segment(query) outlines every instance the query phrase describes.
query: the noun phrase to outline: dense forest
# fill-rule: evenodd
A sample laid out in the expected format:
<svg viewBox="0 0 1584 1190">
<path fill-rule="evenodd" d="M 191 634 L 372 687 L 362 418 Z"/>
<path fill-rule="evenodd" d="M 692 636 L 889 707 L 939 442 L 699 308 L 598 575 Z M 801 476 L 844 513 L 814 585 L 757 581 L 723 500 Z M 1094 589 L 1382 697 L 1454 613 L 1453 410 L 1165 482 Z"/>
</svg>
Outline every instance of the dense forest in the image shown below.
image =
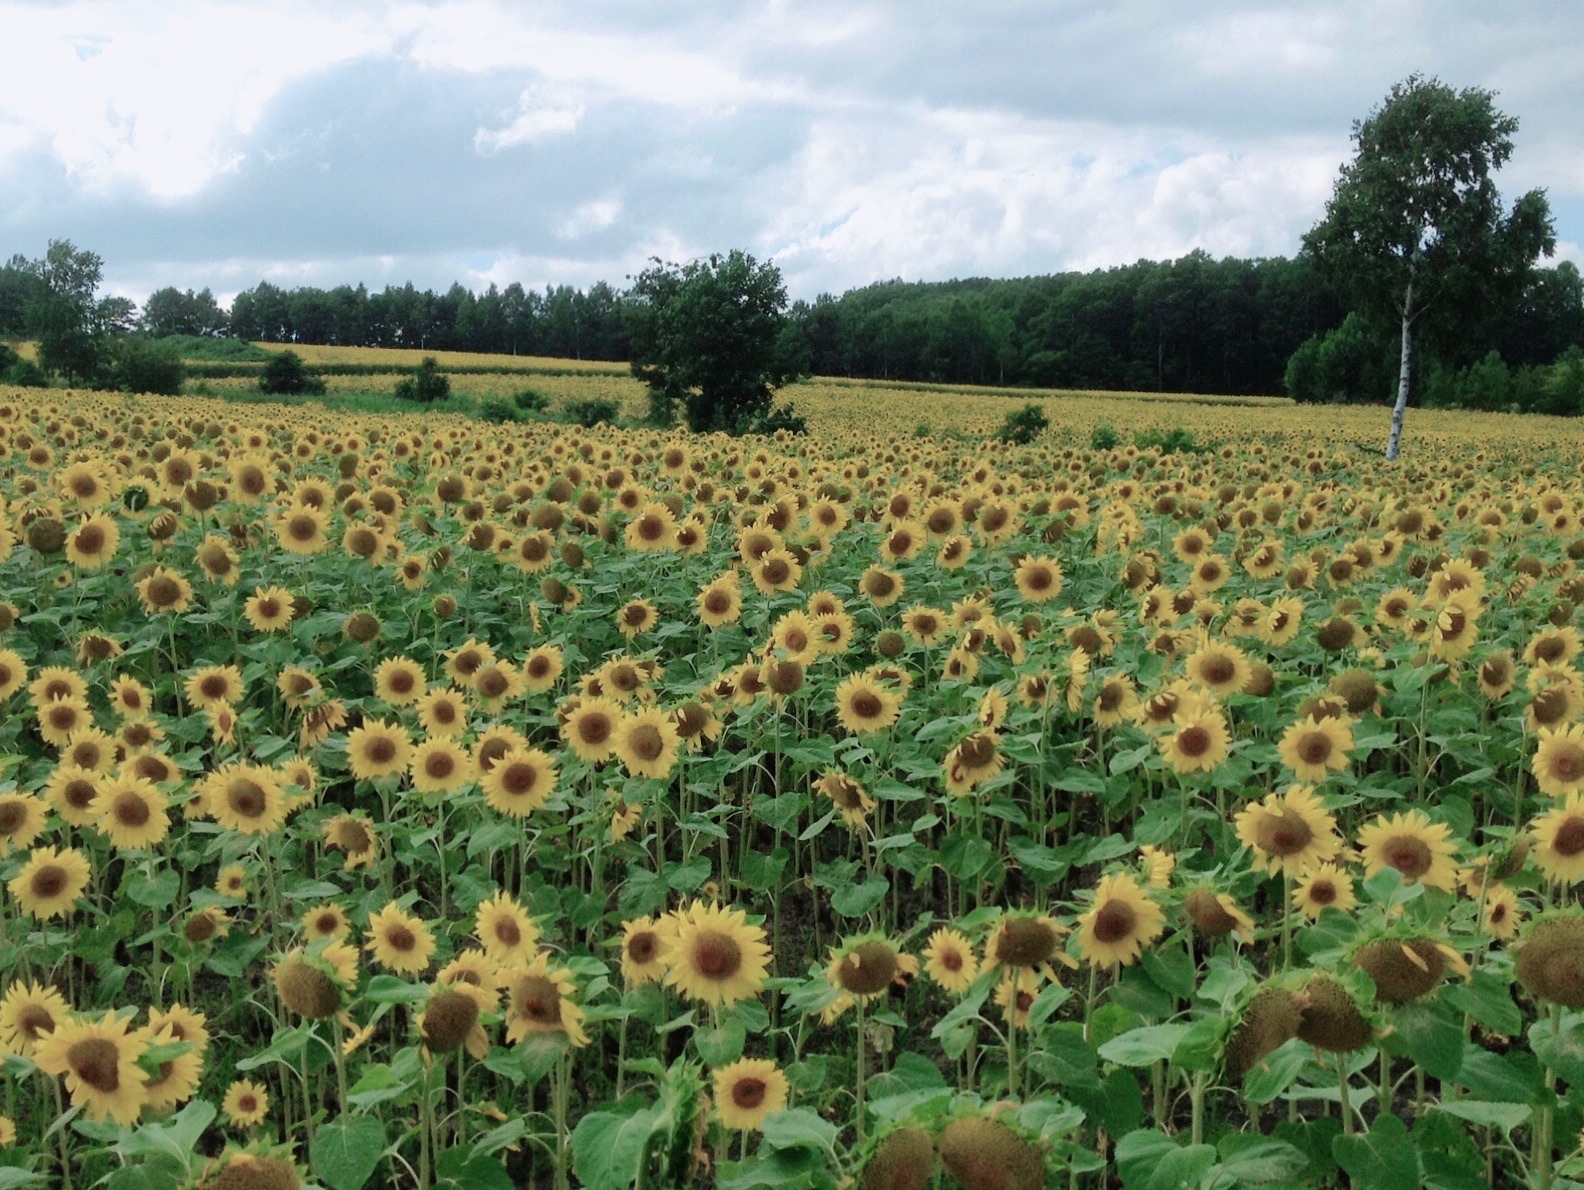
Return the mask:
<svg viewBox="0 0 1584 1190">
<path fill-rule="evenodd" d="M 1089 272 L 1002 280 L 972 279 L 933 283 L 889 281 L 792 305 L 785 347 L 801 370 L 815 374 L 926 382 L 1245 394 L 1291 393 L 1308 400 L 1386 400 L 1394 383 L 1397 343 L 1354 320 L 1305 258 L 1217 259 L 1197 250 L 1174 261 L 1149 261 Z M 226 312 L 209 292 L 166 288 L 148 297 L 139 318 L 147 335 L 227 335 L 250 340 L 471 351 L 610 360 L 629 358 L 627 293 L 604 283 L 533 291 L 516 284 L 475 293 L 456 283 L 443 292 L 404 287 L 282 288 L 265 281 L 238 294 Z M 1566 262 L 1534 272 L 1522 301 L 1512 308 L 1478 312 L 1453 339 L 1424 345 L 1431 363 L 1418 382 L 1423 396 L 1436 403 L 1511 405 L 1515 378 L 1584 347 L 1584 278 Z M 0 336 L 20 336 L 29 275 L 18 257 L 0 269 Z M 1491 352 L 1510 383 L 1493 377 Z M 1464 399 L 1470 384 L 1481 388 L 1479 399 Z"/>
</svg>

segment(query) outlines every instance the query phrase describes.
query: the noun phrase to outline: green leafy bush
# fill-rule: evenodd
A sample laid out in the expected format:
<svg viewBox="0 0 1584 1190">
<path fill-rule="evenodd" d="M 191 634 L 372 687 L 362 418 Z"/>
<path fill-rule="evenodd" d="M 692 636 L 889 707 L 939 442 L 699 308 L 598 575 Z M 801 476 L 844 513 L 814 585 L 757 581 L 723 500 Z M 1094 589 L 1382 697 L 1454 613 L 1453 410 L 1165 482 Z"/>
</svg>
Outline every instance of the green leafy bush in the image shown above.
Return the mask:
<svg viewBox="0 0 1584 1190">
<path fill-rule="evenodd" d="M 260 375 L 259 386 L 262 392 L 270 394 L 290 395 L 321 394 L 326 391 L 323 379 L 311 373 L 300 356 L 289 350 L 272 356 Z"/>
<path fill-rule="evenodd" d="M 180 394 L 185 375 L 185 369 L 179 350 L 167 342 L 136 337 L 129 337 L 120 341 L 113 351 L 112 378 L 115 387 L 127 392 L 172 395 Z"/>
<path fill-rule="evenodd" d="M 563 413 L 566 419 L 577 425 L 588 428 L 604 423 L 611 424 L 616 423 L 620 410 L 619 402 L 611 399 L 597 398 L 585 398 L 567 401 L 563 407 Z"/>
<path fill-rule="evenodd" d="M 1090 449 L 1096 451 L 1108 451 L 1117 447 L 1121 442 L 1120 436 L 1116 429 L 1108 424 L 1095 427 L 1090 436 Z"/>
<path fill-rule="evenodd" d="M 1000 440 L 1016 445 L 1027 445 L 1032 443 L 1049 428 L 1049 420 L 1042 406 L 1031 402 L 1020 409 L 1008 414 L 996 435 Z"/>
<path fill-rule="evenodd" d="M 437 360 L 431 356 L 426 356 L 411 375 L 403 378 L 395 386 L 394 395 L 401 400 L 424 404 L 432 404 L 446 399 L 450 394 L 449 378 L 440 372 Z"/>
</svg>

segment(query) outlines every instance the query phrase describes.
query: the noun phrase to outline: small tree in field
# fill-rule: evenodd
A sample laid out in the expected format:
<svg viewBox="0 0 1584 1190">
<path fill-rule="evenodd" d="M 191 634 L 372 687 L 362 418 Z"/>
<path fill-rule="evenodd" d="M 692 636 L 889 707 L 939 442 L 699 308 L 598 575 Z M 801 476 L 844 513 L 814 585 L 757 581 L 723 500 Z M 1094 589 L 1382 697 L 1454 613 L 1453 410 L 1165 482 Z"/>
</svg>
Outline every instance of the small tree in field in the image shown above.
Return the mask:
<svg viewBox="0 0 1584 1190">
<path fill-rule="evenodd" d="M 799 374 L 785 343 L 787 296 L 778 268 L 737 250 L 680 266 L 657 261 L 636 278 L 627 310 L 633 374 L 650 387 L 651 421 L 666 425 L 681 411 L 690 429 L 700 432 L 719 431 L 736 434 L 774 429 L 796 429 L 795 418 L 771 415 L 774 392 Z"/>
<path fill-rule="evenodd" d="M 429 404 L 446 399 L 449 395 L 449 379 L 439 371 L 437 359 L 426 355 L 412 375 L 404 378 L 397 383 L 394 394 L 397 398 L 424 404 Z"/>
<path fill-rule="evenodd" d="M 325 384 L 322 378 L 313 375 L 309 372 L 300 356 L 290 350 L 272 355 L 260 377 L 260 390 L 266 393 L 291 395 L 310 394 L 322 394 L 325 390 Z"/>
<path fill-rule="evenodd" d="M 1517 299 L 1537 257 L 1554 252 L 1555 238 L 1543 191 L 1525 193 L 1507 213 L 1491 177 L 1511 156 L 1518 121 L 1495 110 L 1492 92 L 1475 88 L 1456 91 L 1441 82 L 1415 74 L 1393 87 L 1385 102 L 1353 129 L 1356 157 L 1344 167 L 1322 219 L 1304 238 L 1304 249 L 1356 310 L 1381 330 L 1391 326 L 1401 337 L 1398 391 L 1385 454 L 1397 458 L 1410 388 L 1414 335 L 1419 330 L 1445 341 L 1467 336 L 1472 323 L 1500 305 Z"/>
</svg>

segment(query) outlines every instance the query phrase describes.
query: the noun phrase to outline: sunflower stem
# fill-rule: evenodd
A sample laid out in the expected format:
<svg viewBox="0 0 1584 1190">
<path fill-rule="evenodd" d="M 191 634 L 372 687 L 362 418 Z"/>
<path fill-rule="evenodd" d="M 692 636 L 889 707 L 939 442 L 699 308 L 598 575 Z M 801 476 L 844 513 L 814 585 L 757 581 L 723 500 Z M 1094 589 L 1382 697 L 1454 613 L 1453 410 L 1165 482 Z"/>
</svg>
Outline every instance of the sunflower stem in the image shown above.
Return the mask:
<svg viewBox="0 0 1584 1190">
<path fill-rule="evenodd" d="M 59 1159 L 62 1190 L 71 1190 L 72 1184 L 68 1136 L 70 1128 L 62 1126 L 57 1131 L 60 1154 Z M 50 1081 L 53 1093 L 57 1120 L 64 1112 L 64 1106 L 60 1079 L 51 1077 Z"/>
<path fill-rule="evenodd" d="M 1354 1134 L 1355 1124 L 1349 1093 L 1349 1078 L 1346 1055 L 1338 1052 L 1335 1056 L 1338 1077 L 1339 1099 L 1342 1118 L 1343 1135 L 1350 1136 Z"/>
<path fill-rule="evenodd" d="M 1531 1163 L 1535 1170 L 1535 1184 L 1538 1190 L 1551 1190 L 1554 1176 L 1553 1150 L 1554 1107 L 1549 1105 L 1553 1102 L 1557 1076 L 1554 1068 L 1548 1066 L 1545 1078 L 1548 1106 L 1541 1109 L 1535 1135 L 1535 1155 Z M 1552 1003 L 1549 1010 L 1550 1036 L 1554 1039 L 1559 1032 L 1562 1012 L 1561 1005 Z"/>
<path fill-rule="evenodd" d="M 556 1133 L 555 1146 L 555 1190 L 570 1190 L 568 1175 L 569 1139 L 567 1125 L 570 1056 L 569 1052 L 557 1059 L 553 1092 L 553 1107 Z"/>
<path fill-rule="evenodd" d="M 1207 1075 L 1203 1070 L 1194 1074 L 1190 1082 L 1190 1102 L 1191 1112 L 1190 1143 L 1195 1146 L 1203 1142 L 1203 1115 L 1204 1099 L 1207 1082 Z"/>
<path fill-rule="evenodd" d="M 865 997 L 859 996 L 856 1000 L 856 1105 L 855 1121 L 857 1146 L 861 1147 L 864 1143 L 866 1133 L 865 1120 L 866 1078 L 865 1007 Z"/>
<path fill-rule="evenodd" d="M 1009 1096 L 1017 1098 L 1019 1091 L 1017 1037 L 1018 1026 L 1014 1017 L 1017 1005 L 1017 988 L 1014 980 L 1011 1008 L 1008 1013 L 1007 1044 L 1007 1060 L 1008 1068 L 1007 1079 Z"/>
</svg>

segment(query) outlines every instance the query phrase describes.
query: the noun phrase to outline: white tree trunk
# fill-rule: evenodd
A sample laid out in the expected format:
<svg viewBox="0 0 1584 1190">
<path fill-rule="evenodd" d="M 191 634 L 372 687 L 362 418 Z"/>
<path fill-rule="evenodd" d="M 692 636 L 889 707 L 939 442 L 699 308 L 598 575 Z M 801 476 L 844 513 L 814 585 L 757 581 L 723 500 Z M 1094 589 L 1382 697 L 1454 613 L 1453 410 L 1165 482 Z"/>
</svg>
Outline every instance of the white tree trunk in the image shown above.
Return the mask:
<svg viewBox="0 0 1584 1190">
<path fill-rule="evenodd" d="M 1385 456 L 1389 460 L 1396 460 L 1399 455 L 1404 417 L 1410 389 L 1412 348 L 1411 325 L 1412 321 L 1411 304 L 1412 284 L 1404 301 L 1401 328 L 1401 358 L 1398 395 L 1392 413 L 1390 433 Z"/>
</svg>

